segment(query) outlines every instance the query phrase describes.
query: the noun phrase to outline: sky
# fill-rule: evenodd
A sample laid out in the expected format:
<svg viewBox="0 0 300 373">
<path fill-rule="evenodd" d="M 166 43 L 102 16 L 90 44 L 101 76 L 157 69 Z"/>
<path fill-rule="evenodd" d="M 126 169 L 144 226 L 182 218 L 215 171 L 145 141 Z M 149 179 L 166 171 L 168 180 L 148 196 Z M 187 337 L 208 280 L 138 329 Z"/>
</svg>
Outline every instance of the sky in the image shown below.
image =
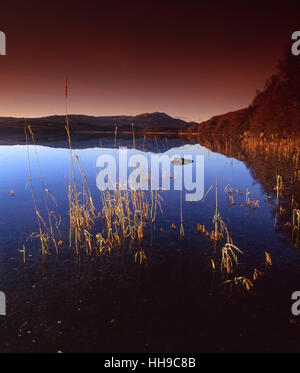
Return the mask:
<svg viewBox="0 0 300 373">
<path fill-rule="evenodd" d="M 5 32 L 7 45 L 6 56 L 0 56 L 0 116 L 35 117 L 65 113 L 64 82 L 66 76 L 70 81 L 69 100 L 69 112 L 76 114 L 99 115 L 133 115 L 148 112 L 165 112 L 172 116 L 189 121 L 202 121 L 212 116 L 241 108 L 249 105 L 257 89 L 262 89 L 267 78 L 274 72 L 284 46 L 292 44 L 291 37 L 292 32 L 300 29 L 300 4 L 287 1 L 276 4 L 265 0 L 264 5 L 246 0 L 237 2 L 156 0 L 124 1 L 118 0 L 100 1 L 53 1 L 49 2 L 33 1 L 2 1 L 0 7 L 0 31 Z"/>
</svg>

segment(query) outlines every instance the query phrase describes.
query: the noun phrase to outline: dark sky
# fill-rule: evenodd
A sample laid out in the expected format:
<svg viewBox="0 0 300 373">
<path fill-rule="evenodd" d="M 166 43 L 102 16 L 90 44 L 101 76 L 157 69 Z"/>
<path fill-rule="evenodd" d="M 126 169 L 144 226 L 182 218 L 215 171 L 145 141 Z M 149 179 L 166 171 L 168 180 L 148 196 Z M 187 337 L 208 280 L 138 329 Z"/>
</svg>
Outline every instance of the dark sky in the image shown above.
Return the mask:
<svg viewBox="0 0 300 373">
<path fill-rule="evenodd" d="M 64 79 L 67 75 L 71 83 L 69 112 L 96 115 L 134 114 L 145 112 L 163 111 L 180 118 L 199 121 L 214 115 L 240 108 L 249 104 L 257 89 L 262 88 L 266 79 L 274 71 L 284 45 L 291 45 L 291 32 L 300 29 L 300 4 L 285 1 L 278 5 L 273 2 L 265 2 L 257 5 L 252 1 L 227 2 L 162 0 L 158 1 L 67 1 L 21 1 L 0 1 L 0 30 L 5 32 L 7 40 L 7 56 L 0 56 L 0 116 L 14 116 L 25 117 L 64 113 Z"/>
</svg>

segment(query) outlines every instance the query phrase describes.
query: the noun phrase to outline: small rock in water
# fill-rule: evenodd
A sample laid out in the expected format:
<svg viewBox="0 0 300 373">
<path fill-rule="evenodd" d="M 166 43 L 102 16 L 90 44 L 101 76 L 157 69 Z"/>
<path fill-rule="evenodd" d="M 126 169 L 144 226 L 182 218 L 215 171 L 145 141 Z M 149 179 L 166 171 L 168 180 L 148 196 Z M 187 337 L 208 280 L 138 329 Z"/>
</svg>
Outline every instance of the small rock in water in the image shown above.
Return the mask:
<svg viewBox="0 0 300 373">
<path fill-rule="evenodd" d="M 181 157 L 174 157 L 171 162 L 174 164 L 172 165 L 184 165 L 189 164 L 194 162 L 194 161 L 190 159 L 186 159 Z"/>
</svg>

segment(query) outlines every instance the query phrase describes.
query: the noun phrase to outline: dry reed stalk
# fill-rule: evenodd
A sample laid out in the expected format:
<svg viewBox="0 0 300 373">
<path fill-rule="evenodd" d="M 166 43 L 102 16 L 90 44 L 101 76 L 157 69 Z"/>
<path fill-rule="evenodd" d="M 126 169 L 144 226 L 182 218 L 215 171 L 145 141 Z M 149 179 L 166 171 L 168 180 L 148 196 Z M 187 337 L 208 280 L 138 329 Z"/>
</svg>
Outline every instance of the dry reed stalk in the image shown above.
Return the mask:
<svg viewBox="0 0 300 373">
<path fill-rule="evenodd" d="M 266 260 L 266 264 L 265 262 L 266 266 L 272 266 L 272 262 L 270 252 L 269 254 L 266 250 L 265 254 Z"/>
<path fill-rule="evenodd" d="M 293 229 L 296 230 L 300 230 L 300 209 L 293 209 Z"/>
<path fill-rule="evenodd" d="M 28 135 L 26 126 L 26 122 L 25 125 L 25 129 L 24 127 L 26 141 L 27 157 L 28 172 L 29 176 L 28 182 L 30 186 L 34 208 L 38 223 L 39 231 L 38 233 L 32 233 L 28 238 L 32 238 L 36 237 L 40 239 L 41 244 L 42 256 L 45 257 L 48 253 L 48 240 L 49 240 L 48 236 L 45 231 L 44 233 L 43 226 L 46 231 L 47 227 L 45 222 L 39 211 L 37 204 L 35 193 L 32 180 L 31 165 L 29 150 L 28 139 Z"/>
<path fill-rule="evenodd" d="M 66 111 L 65 115 L 66 119 L 66 125 L 65 127 L 67 135 L 69 147 L 70 167 L 70 174 L 68 190 L 69 212 L 69 221 L 70 225 L 69 230 L 69 245 L 71 248 L 74 240 L 75 252 L 79 254 L 80 247 L 85 246 L 85 252 L 90 255 L 92 251 L 92 241 L 91 243 L 92 236 L 90 232 L 93 226 L 96 217 L 94 205 L 88 181 L 86 176 L 80 164 L 79 157 L 75 155 L 79 172 L 81 179 L 82 190 L 79 194 L 76 180 L 76 176 L 74 164 L 74 157 L 72 147 L 68 114 L 68 81 L 66 78 L 65 83 L 65 107 Z"/>
<path fill-rule="evenodd" d="M 55 248 L 56 254 L 58 254 L 58 246 L 57 241 L 55 237 L 53 225 L 52 221 L 52 217 L 54 218 L 57 223 L 57 219 L 53 212 L 51 211 L 50 210 L 48 202 L 48 195 L 50 195 L 55 205 L 57 206 L 57 203 L 53 195 L 45 185 L 41 170 L 39 159 L 37 151 L 35 139 L 34 134 L 29 124 L 27 127 L 31 136 L 32 142 L 33 142 L 36 159 L 38 167 L 39 175 L 43 191 L 44 201 L 47 213 L 48 219 L 50 238 L 51 239 L 53 243 Z M 56 223 L 56 227 L 60 235 L 59 229 L 57 224 Z"/>
<path fill-rule="evenodd" d="M 224 284 L 227 288 L 229 285 L 230 289 L 234 289 L 246 290 L 248 293 L 254 285 L 253 284 L 248 278 L 243 276 L 235 277 L 235 278 L 231 280 L 226 280 L 224 283 Z"/>
<path fill-rule="evenodd" d="M 180 223 L 181 221 L 180 226 L 180 237 L 183 238 L 184 236 L 183 220 L 182 202 L 182 189 L 180 192 Z"/>
</svg>

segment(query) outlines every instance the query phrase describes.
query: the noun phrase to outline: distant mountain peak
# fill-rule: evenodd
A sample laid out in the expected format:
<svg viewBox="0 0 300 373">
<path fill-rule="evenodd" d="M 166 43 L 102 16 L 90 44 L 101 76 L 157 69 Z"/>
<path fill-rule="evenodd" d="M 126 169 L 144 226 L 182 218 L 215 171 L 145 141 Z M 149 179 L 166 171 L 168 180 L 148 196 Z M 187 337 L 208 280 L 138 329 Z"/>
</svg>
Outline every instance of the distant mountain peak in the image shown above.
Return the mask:
<svg viewBox="0 0 300 373">
<path fill-rule="evenodd" d="M 137 116 L 146 117 L 150 116 L 153 117 L 157 117 L 172 118 L 172 117 L 167 114 L 163 112 L 153 112 L 149 113 L 145 113 L 137 115 Z"/>
</svg>

